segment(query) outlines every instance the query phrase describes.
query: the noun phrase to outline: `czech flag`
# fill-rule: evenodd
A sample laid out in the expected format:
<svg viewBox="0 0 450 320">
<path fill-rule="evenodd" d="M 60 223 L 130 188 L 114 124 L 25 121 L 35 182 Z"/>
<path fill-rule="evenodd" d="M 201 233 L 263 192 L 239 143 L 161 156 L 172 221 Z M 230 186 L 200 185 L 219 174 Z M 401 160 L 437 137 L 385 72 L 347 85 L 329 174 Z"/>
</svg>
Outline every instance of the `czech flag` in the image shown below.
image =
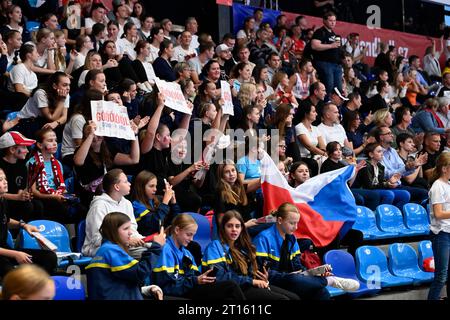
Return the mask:
<svg viewBox="0 0 450 320">
<path fill-rule="evenodd" d="M 339 233 L 340 238 L 350 229 L 355 221 L 357 215 L 355 200 L 348 186 L 347 181 L 351 179 L 355 173 L 355 166 L 349 166 L 336 170 L 321 174 L 308 180 L 304 183 L 296 188 L 291 187 L 278 169 L 274 162 L 266 152 L 261 162 L 261 181 L 264 198 L 264 216 L 275 210 L 282 204 L 288 202 L 296 205 L 301 213 L 301 216 L 295 236 L 298 238 L 310 238 L 317 247 L 324 247 L 333 241 Z"/>
</svg>

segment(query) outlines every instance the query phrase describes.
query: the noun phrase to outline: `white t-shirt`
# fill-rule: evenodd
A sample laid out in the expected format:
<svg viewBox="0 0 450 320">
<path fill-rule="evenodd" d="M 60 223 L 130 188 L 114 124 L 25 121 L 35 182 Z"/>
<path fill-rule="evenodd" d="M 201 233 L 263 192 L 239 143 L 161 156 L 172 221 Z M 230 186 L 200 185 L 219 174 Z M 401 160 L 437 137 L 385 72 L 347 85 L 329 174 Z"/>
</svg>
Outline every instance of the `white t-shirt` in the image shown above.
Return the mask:
<svg viewBox="0 0 450 320">
<path fill-rule="evenodd" d="M 14 66 L 11 71 L 8 83 L 8 88 L 10 91 L 15 92 L 14 84 L 21 84 L 31 93 L 38 85 L 38 81 L 37 76 L 34 72 L 30 70 L 22 63 L 21 63 Z"/>
<path fill-rule="evenodd" d="M 176 46 L 174 49 L 174 53 L 172 59 L 171 57 L 171 61 L 185 62 L 185 57 L 189 55 L 192 56 L 196 56 L 196 51 L 190 48 L 187 50 L 184 49 L 180 46 Z"/>
<path fill-rule="evenodd" d="M 121 38 L 116 41 L 117 53 L 118 54 L 128 54 L 128 56 L 131 60 L 135 60 L 137 54 L 135 50 L 136 45 L 132 43 L 125 38 Z"/>
<path fill-rule="evenodd" d="M 23 107 L 18 114 L 17 117 L 21 119 L 33 118 L 42 117 L 41 108 L 49 107 L 48 103 L 48 99 L 46 93 L 43 89 L 40 89 L 35 92 L 33 96 L 31 96 Z M 67 96 L 64 103 L 64 108 L 69 108 L 69 102 L 71 97 Z"/>
<path fill-rule="evenodd" d="M 149 58 L 149 62 L 153 63 L 155 59 L 159 56 L 159 48 L 155 47 L 151 44 L 150 45 L 150 51 Z"/>
<path fill-rule="evenodd" d="M 309 140 L 311 145 L 316 146 L 318 146 L 318 138 L 321 137 L 321 133 L 317 127 L 315 126 L 311 126 L 311 131 L 310 131 L 305 127 L 303 123 L 300 122 L 300 123 L 295 126 L 295 132 L 297 137 L 300 135 L 306 135 Z M 311 154 L 309 150 L 302 144 L 301 143 L 299 139 L 298 138 L 298 143 L 300 151 L 300 156 L 304 158 L 310 157 Z"/>
<path fill-rule="evenodd" d="M 433 184 L 429 192 L 430 204 L 430 228 L 433 233 L 437 234 L 441 231 L 448 233 L 450 233 L 450 219 L 436 219 L 434 215 L 433 206 L 435 204 L 442 204 L 443 206 L 442 211 L 450 211 L 450 182 L 445 183 L 438 178 Z"/>
<path fill-rule="evenodd" d="M 79 52 L 74 61 L 73 71 L 74 70 L 76 70 L 81 67 L 84 66 L 86 58 L 87 57 L 83 54 Z"/>
<path fill-rule="evenodd" d="M 90 17 L 86 18 L 85 19 L 85 28 L 87 29 L 91 29 L 96 22 Z M 108 24 L 109 20 L 106 15 L 105 15 L 102 22 L 105 26 Z"/>
<path fill-rule="evenodd" d="M 446 60 L 450 59 L 450 49 L 447 48 L 450 47 L 450 38 L 448 39 L 447 40 L 445 46 L 445 50 Z"/>
<path fill-rule="evenodd" d="M 324 139 L 326 145 L 330 142 L 336 141 L 340 143 L 342 147 L 343 145 L 344 147 L 344 142 L 347 138 L 345 130 L 342 125 L 338 124 L 334 124 L 333 126 L 328 126 L 321 123 L 318 127 L 321 133 L 321 135 Z"/>
<path fill-rule="evenodd" d="M 188 60 L 188 63 L 190 67 L 191 71 L 195 71 L 198 75 L 200 75 L 204 64 L 201 63 L 198 57 L 198 56 L 194 58 Z"/>
<path fill-rule="evenodd" d="M 74 154 L 76 147 L 73 139 L 83 139 L 83 128 L 86 123 L 85 118 L 80 114 L 74 114 L 66 124 L 63 131 L 63 136 L 62 141 L 61 152 L 63 157 L 67 155 Z"/>
</svg>

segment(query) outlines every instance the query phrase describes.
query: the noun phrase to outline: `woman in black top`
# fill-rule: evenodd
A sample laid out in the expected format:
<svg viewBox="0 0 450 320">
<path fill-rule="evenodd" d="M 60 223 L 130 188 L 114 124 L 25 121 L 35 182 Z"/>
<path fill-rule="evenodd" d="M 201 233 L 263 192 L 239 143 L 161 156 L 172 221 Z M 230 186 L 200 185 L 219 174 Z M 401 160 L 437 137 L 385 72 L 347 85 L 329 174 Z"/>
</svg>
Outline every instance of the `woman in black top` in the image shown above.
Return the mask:
<svg viewBox="0 0 450 320">
<path fill-rule="evenodd" d="M 7 202 L 3 199 L 3 195 L 8 191 L 7 179 L 3 170 L 0 168 L 0 249 L 0 277 L 2 278 L 16 266 L 20 264 L 35 263 L 44 268 L 48 273 L 52 273 L 56 266 L 57 262 L 57 258 L 54 252 L 49 250 L 29 249 L 24 249 L 16 250 L 10 247 L 7 242 L 9 228 L 23 228 L 27 233 L 39 232 L 38 228 L 27 224 L 22 220 L 19 221 L 9 218 L 9 212 Z"/>
<path fill-rule="evenodd" d="M 160 45 L 159 57 L 155 59 L 153 63 L 153 67 L 155 71 L 156 76 L 165 81 L 172 82 L 176 80 L 176 76 L 171 64 L 170 60 L 173 56 L 174 51 L 174 47 L 172 42 L 168 40 L 164 40 Z"/>
</svg>

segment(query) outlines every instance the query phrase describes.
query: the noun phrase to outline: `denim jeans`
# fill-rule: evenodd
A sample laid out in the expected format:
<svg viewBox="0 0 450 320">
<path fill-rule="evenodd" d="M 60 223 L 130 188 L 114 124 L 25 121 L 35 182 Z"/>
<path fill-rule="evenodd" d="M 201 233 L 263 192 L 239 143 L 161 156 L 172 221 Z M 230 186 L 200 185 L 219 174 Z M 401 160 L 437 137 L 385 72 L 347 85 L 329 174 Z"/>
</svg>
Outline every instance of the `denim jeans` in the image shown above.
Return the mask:
<svg viewBox="0 0 450 320">
<path fill-rule="evenodd" d="M 324 101 L 327 101 L 336 86 L 342 94 L 342 66 L 338 64 L 322 61 L 316 61 L 315 64 L 319 77 L 325 86 L 326 87 L 327 95 Z"/>
<path fill-rule="evenodd" d="M 450 259 L 449 261 L 450 249 L 450 234 L 442 231 L 437 235 L 432 233 L 431 239 L 435 265 L 434 279 L 430 287 L 428 296 L 428 300 L 439 300 L 442 289 L 448 281 L 449 277 L 449 267 Z M 447 283 L 447 297 L 450 297 L 450 288 Z"/>
<path fill-rule="evenodd" d="M 286 273 L 282 273 L 269 278 L 271 284 L 290 291 L 296 294 L 303 300 L 329 300 L 330 296 L 328 290 L 326 289 L 327 281 L 325 277 L 307 276 L 302 275 L 298 274 Z"/>
<path fill-rule="evenodd" d="M 380 196 L 380 204 L 392 204 L 402 210 L 404 204 L 409 203 L 410 199 L 410 195 L 408 191 L 404 190 L 394 189 L 384 190 L 386 189 L 376 189 L 376 190 Z"/>
</svg>

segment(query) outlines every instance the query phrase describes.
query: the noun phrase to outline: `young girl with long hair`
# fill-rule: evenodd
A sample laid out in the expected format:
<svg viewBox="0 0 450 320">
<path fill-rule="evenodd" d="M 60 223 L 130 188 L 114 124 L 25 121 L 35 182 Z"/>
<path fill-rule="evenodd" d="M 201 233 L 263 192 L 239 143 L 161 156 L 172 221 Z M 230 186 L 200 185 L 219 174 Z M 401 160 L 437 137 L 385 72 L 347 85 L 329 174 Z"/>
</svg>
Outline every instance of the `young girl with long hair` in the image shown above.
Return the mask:
<svg viewBox="0 0 450 320">
<path fill-rule="evenodd" d="M 161 246 L 165 245 L 165 235 L 161 227 L 160 233 L 154 237 L 154 241 L 150 243 L 142 254 L 139 262 L 129 255 L 129 242 L 132 234 L 130 218 L 126 214 L 118 212 L 112 212 L 105 216 L 101 225 L 100 230 L 103 240 L 103 242 L 92 261 L 86 268 L 87 281 L 88 287 L 88 297 L 92 300 L 143 300 L 142 292 L 141 285 L 151 276 L 152 264 L 152 259 L 154 255 L 158 255 L 161 251 Z M 155 286 L 150 291 L 158 300 L 162 300 L 162 291 L 159 287 Z"/>
<path fill-rule="evenodd" d="M 325 287 L 328 285 L 348 291 L 356 291 L 359 287 L 359 282 L 352 279 L 339 278 L 327 273 L 320 276 L 312 276 L 300 274 L 307 269 L 301 264 L 300 257 L 300 250 L 294 232 L 296 231 L 300 218 L 300 213 L 295 205 L 288 203 L 283 203 L 278 209 L 275 215 L 276 219 L 276 223 L 271 227 L 258 234 L 254 239 L 257 259 L 260 266 L 267 265 L 262 270 L 268 273 L 268 280 L 272 283 L 280 287 L 295 293 L 302 299 L 325 300 L 329 299 L 329 294 Z"/>
<path fill-rule="evenodd" d="M 198 269 L 193 256 L 186 248 L 192 240 L 197 231 L 198 226 L 193 217 L 187 214 L 178 214 L 172 222 L 171 226 L 167 231 L 169 235 L 157 262 L 153 269 L 154 283 L 161 287 L 167 295 L 192 299 L 205 300 L 219 300 L 223 299 L 230 300 L 243 300 L 245 297 L 237 284 L 232 281 L 217 282 L 215 277 L 209 275 L 212 270 L 208 270 L 201 274 Z"/>
<path fill-rule="evenodd" d="M 298 296 L 288 291 L 273 286 L 269 286 L 269 281 L 267 272 L 258 270 L 257 258 L 255 246 L 252 243 L 244 222 L 242 217 L 236 210 L 230 210 L 225 213 L 219 226 L 219 239 L 210 243 L 204 252 L 202 265 L 211 268 L 215 267 L 217 269 L 216 278 L 219 280 L 231 280 L 239 284 L 246 298 L 250 300 L 298 300 Z"/>
<path fill-rule="evenodd" d="M 450 267 L 449 259 L 450 251 L 450 162 L 450 152 L 443 152 L 438 158 L 436 162 L 436 166 L 433 170 L 432 181 L 434 181 L 430 190 L 430 222 L 431 237 L 435 266 L 435 274 L 428 296 L 428 300 L 439 300 L 441 291 L 448 280 L 448 271 Z M 450 297 L 450 288 L 447 282 L 447 297 Z"/>
<path fill-rule="evenodd" d="M 174 219 L 172 218 L 181 212 L 181 211 L 176 201 L 175 193 L 169 183 L 166 184 L 166 188 L 162 199 L 156 195 L 157 187 L 157 177 L 153 173 L 143 170 L 135 177 L 133 196 L 134 201 L 132 202 L 139 233 L 145 236 L 152 234 L 158 231 L 161 225 L 167 226 Z"/>
</svg>

